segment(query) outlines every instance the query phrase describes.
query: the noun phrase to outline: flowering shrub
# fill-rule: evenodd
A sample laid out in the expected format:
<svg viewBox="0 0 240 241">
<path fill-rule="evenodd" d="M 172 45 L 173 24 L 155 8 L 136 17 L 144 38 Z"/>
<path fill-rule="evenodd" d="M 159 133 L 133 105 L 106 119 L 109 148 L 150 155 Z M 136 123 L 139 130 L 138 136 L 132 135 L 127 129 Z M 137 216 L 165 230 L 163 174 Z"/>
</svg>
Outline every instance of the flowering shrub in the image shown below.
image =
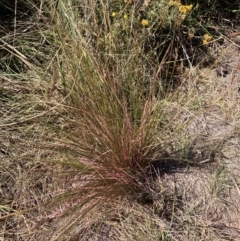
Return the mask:
<svg viewBox="0 0 240 241">
<path fill-rule="evenodd" d="M 180 0 L 174 0 L 176 1 L 170 0 L 168 4 L 170 7 L 173 6 L 177 6 L 179 11 L 181 14 L 179 18 L 180 24 L 182 23 L 182 22 L 191 11 L 193 7 L 193 4 L 187 5 L 183 5 Z"/>
<path fill-rule="evenodd" d="M 124 19 L 126 19 L 132 15 L 131 21 L 135 22 L 140 20 L 142 26 L 145 27 L 151 23 L 151 25 L 155 24 L 159 21 L 159 23 L 165 25 L 165 27 L 170 26 L 175 22 L 177 25 L 181 25 L 183 21 L 186 17 L 191 11 L 193 7 L 193 4 L 187 5 L 182 4 L 180 0 L 174 0 L 176 1 L 171 0 L 168 2 L 167 0 L 159 2 L 158 1 L 154 2 L 154 1 L 145 0 L 141 6 L 134 5 L 135 2 L 131 0 L 125 0 L 118 5 L 114 5 L 114 9 L 112 9 L 111 14 L 113 18 L 117 16 L 117 14 Z M 180 14 L 175 14 L 178 12 Z M 178 8 L 171 8 L 176 7 Z"/>
</svg>

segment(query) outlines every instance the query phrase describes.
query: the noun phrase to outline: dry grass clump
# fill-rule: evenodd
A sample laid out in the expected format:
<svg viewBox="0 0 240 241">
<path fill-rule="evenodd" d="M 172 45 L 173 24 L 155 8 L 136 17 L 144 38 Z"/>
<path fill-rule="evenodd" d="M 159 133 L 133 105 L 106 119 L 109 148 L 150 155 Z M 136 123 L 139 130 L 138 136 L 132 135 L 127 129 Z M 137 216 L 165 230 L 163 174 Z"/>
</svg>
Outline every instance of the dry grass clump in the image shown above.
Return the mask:
<svg viewBox="0 0 240 241">
<path fill-rule="evenodd" d="M 34 1 L 11 0 L 7 1 L 1 1 L 0 6 L 1 21 L 0 26 L 0 37 L 1 35 L 0 44 L 1 45 L 0 54 L 2 60 L 0 66 L 0 71 L 13 75 L 25 73 L 29 68 L 42 67 L 46 64 L 54 50 L 54 46 L 49 47 L 50 42 L 46 40 L 46 36 L 51 35 L 51 26 L 50 28 L 51 19 L 47 17 L 46 10 L 47 12 L 51 9 L 49 5 L 43 1 L 38 0 Z M 42 13 L 44 12 L 46 16 Z"/>
<path fill-rule="evenodd" d="M 171 146 L 177 132 L 169 130 L 169 118 L 174 118 L 167 114 L 164 90 L 161 84 L 161 78 L 155 76 L 159 69 L 145 65 L 146 59 L 144 51 L 141 47 L 143 40 L 137 38 L 140 30 L 129 29 L 131 22 L 125 23 L 120 21 L 120 28 L 115 34 L 116 26 L 112 24 L 108 13 L 104 11 L 106 5 L 100 4 L 106 26 L 98 25 L 92 29 L 85 25 L 85 18 L 76 26 L 76 16 L 72 6 L 61 4 L 59 8 L 61 22 L 56 23 L 57 31 L 56 40 L 59 45 L 59 50 L 54 61 L 58 75 L 58 82 L 55 87 L 64 97 L 57 103 L 55 122 L 50 118 L 47 124 L 57 135 L 56 140 L 47 141 L 44 146 L 62 154 L 60 159 L 50 160 L 68 167 L 71 186 L 65 188 L 62 193 L 46 203 L 46 215 L 54 215 L 55 219 L 52 225 L 55 231 L 51 231 L 51 240 L 66 239 L 66 235 L 71 235 L 71 231 L 83 217 L 87 213 L 96 208 L 124 197 L 138 200 L 143 203 L 142 193 L 150 194 L 148 188 L 145 184 L 151 162 L 159 160 L 165 154 L 167 146 Z M 120 29 L 132 32 L 133 37 L 121 35 L 123 43 L 118 43 Z M 88 17 L 94 17 L 99 11 L 97 7 L 93 5 Z M 48 214 L 50 207 L 55 210 L 53 214 Z M 68 17 L 64 23 L 62 12 Z M 48 106 L 52 103 L 45 102 Z M 56 210 L 61 206 L 61 211 Z M 70 27 L 70 33 L 66 30 Z"/>
</svg>

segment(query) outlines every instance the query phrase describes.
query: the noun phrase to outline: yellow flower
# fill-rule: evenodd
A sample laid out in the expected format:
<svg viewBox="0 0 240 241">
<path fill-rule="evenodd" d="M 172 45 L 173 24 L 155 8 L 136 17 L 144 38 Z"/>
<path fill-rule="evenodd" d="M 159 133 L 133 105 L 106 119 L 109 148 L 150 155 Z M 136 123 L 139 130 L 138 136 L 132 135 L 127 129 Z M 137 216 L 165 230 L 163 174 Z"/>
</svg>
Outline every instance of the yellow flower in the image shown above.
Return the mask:
<svg viewBox="0 0 240 241">
<path fill-rule="evenodd" d="M 148 21 L 145 19 L 144 18 L 141 22 L 141 23 L 143 26 L 147 26 L 148 25 Z"/>
<path fill-rule="evenodd" d="M 204 36 L 203 36 L 205 40 L 209 42 L 210 41 L 214 38 L 208 34 L 204 34 Z"/>
<path fill-rule="evenodd" d="M 208 44 L 212 39 L 213 41 L 213 37 L 208 34 L 204 34 L 203 39 L 203 45 L 204 45 Z"/>
<path fill-rule="evenodd" d="M 115 17 L 117 13 L 116 12 L 112 12 L 112 17 Z"/>
<path fill-rule="evenodd" d="M 191 10 L 193 6 L 192 4 L 190 5 L 181 5 L 181 4 L 177 7 L 179 7 L 179 11 L 185 15 L 189 14 L 189 13 Z"/>
<path fill-rule="evenodd" d="M 208 42 L 206 39 L 203 39 L 203 45 L 206 45 Z"/>
<path fill-rule="evenodd" d="M 128 18 L 127 14 L 124 14 L 124 19 L 127 19 Z"/>
<path fill-rule="evenodd" d="M 170 0 L 168 4 L 169 6 L 173 6 L 174 5 L 178 6 L 182 5 L 180 0 L 175 0 L 177 1 Z"/>
<path fill-rule="evenodd" d="M 189 5 L 186 5 L 185 7 L 188 13 L 189 12 L 192 10 L 193 4 Z"/>
<path fill-rule="evenodd" d="M 187 12 L 187 10 L 185 6 L 184 5 L 180 5 L 179 7 L 179 11 L 184 14 L 188 13 Z"/>
</svg>

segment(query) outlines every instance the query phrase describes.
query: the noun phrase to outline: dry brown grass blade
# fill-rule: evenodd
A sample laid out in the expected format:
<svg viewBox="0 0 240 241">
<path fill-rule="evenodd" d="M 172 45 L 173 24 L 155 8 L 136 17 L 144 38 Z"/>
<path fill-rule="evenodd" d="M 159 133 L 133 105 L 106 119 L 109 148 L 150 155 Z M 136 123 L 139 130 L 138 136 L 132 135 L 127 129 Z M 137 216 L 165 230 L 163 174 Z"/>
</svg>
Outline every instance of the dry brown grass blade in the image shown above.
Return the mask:
<svg viewBox="0 0 240 241">
<path fill-rule="evenodd" d="M 233 174 L 230 174 L 236 188 L 238 192 L 239 196 L 240 196 L 240 189 L 237 183 L 236 178 Z"/>
<path fill-rule="evenodd" d="M 4 49 L 5 49 L 12 54 L 18 58 L 30 68 L 34 67 L 33 66 L 27 59 L 28 58 L 21 53 L 14 47 L 9 44 L 1 38 L 0 37 L 0 42 L 1 42 L 4 44 L 0 46 Z"/>
</svg>

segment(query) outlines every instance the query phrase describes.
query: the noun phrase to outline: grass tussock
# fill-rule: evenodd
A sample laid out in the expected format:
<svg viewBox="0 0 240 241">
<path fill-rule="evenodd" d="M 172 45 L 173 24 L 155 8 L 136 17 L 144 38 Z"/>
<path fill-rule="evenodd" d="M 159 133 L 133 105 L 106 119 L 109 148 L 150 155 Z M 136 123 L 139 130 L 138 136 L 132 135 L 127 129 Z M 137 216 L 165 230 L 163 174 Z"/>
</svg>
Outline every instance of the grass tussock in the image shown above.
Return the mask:
<svg viewBox="0 0 240 241">
<path fill-rule="evenodd" d="M 57 40 L 59 44 L 59 54 L 56 58 L 55 64 L 58 69 L 59 80 L 64 87 L 58 91 L 64 96 L 59 105 L 58 118 L 63 120 L 64 124 L 61 129 L 53 124 L 52 129 L 57 128 L 57 140 L 53 146 L 48 144 L 53 148 L 66 155 L 65 160 L 56 161 L 64 165 L 74 168 L 74 173 L 81 172 L 85 180 L 78 182 L 72 190 L 68 190 L 53 200 L 51 205 L 57 205 L 54 203 L 71 203 L 71 208 L 66 208 L 64 213 L 70 218 L 56 232 L 57 238 L 71 229 L 82 217 L 81 213 L 87 212 L 96 205 L 101 206 L 105 203 L 111 202 L 125 196 L 138 199 L 139 193 L 150 192 L 144 187 L 151 162 L 158 161 L 165 153 L 167 145 L 171 146 L 174 134 L 165 127 L 168 123 L 166 105 L 163 81 L 156 76 L 159 69 L 144 65 L 145 59 L 145 49 L 140 47 L 144 44 L 143 39 L 138 39 L 144 29 L 130 30 L 131 20 L 126 23 L 124 18 L 120 23 L 123 31 L 128 30 L 133 37 L 128 36 L 119 38 L 118 33 L 122 34 L 121 29 L 116 31 L 114 23 L 109 17 L 109 13 L 104 11 L 107 5 L 100 4 L 100 8 L 105 25 L 101 26 L 85 26 L 84 17 L 77 27 L 68 23 L 74 24 L 76 17 L 72 8 L 65 5 L 59 7 L 67 16 L 66 26 L 57 22 L 58 31 Z M 99 12 L 99 6 L 90 10 L 89 17 L 93 16 Z M 67 27 L 71 29 L 70 33 L 66 32 Z M 83 204 L 86 211 L 82 211 Z M 119 40 L 124 42 L 118 44 Z"/>
<path fill-rule="evenodd" d="M 239 183 L 231 175 L 231 170 L 224 161 L 229 141 L 236 132 L 237 125 L 233 126 L 231 121 L 236 121 L 238 114 L 231 103 L 223 100 L 226 92 L 217 79 L 204 75 L 203 67 L 212 62 L 215 67 L 218 61 L 208 57 L 209 51 L 222 44 L 218 30 L 214 32 L 207 21 L 209 12 L 199 3 L 183 3 L 179 1 L 91 1 L 81 2 L 73 0 L 67 2 L 17 1 L 0 3 L 5 10 L 1 27 L 3 31 L 1 56 L 5 57 L 1 65 L 0 110 L 0 141 L 1 145 L 0 154 L 4 161 L 0 163 L 0 192 L 3 196 L 0 200 L 0 239 L 11 240 L 164 240 L 238 240 L 239 229 L 229 225 L 239 211 L 231 198 L 236 197 Z M 235 89 L 231 89 L 236 104 L 237 102 Z M 10 15 L 11 23 L 5 21 Z M 235 10 L 235 4 L 228 9 Z M 196 23 L 200 20 L 206 25 Z"/>
</svg>

